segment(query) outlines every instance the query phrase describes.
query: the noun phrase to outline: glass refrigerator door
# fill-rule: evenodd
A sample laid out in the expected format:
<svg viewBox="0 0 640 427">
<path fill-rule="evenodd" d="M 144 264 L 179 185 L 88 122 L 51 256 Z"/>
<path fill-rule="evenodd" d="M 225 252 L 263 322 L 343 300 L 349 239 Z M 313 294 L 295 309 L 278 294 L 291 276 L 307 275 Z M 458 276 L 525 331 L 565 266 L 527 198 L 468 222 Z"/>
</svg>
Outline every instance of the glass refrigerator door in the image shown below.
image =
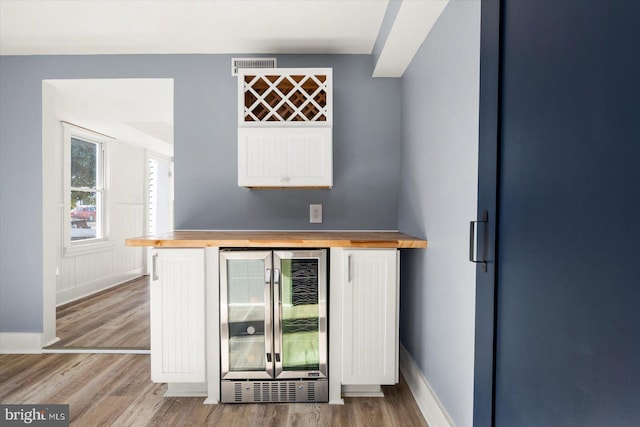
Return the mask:
<svg viewBox="0 0 640 427">
<path fill-rule="evenodd" d="M 221 253 L 220 258 L 221 277 L 225 283 L 221 283 L 221 333 L 222 379 L 252 378 L 259 379 L 268 379 L 273 377 L 272 337 L 271 251 L 252 252 L 230 251 Z"/>
<path fill-rule="evenodd" d="M 274 256 L 274 334 L 276 378 L 325 378 L 327 373 L 326 298 L 326 251 L 275 251 Z"/>
</svg>

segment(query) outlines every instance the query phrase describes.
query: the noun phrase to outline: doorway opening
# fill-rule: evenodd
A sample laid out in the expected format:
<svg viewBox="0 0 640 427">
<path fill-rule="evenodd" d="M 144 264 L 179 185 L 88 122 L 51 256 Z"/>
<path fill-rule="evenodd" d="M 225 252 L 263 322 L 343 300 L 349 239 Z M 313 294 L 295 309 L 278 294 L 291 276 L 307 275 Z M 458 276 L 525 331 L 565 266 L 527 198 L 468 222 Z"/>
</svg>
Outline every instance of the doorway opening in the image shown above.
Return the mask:
<svg viewBox="0 0 640 427">
<path fill-rule="evenodd" d="M 151 228 L 171 231 L 173 227 L 173 79 L 70 79 L 66 80 L 44 80 L 42 84 L 42 131 L 43 167 L 43 346 L 65 352 L 148 352 L 148 295 L 148 284 L 145 249 L 125 247 L 124 239 L 147 234 Z M 102 217 L 100 239 L 71 239 L 73 227 L 85 224 L 78 220 L 77 206 L 70 206 L 74 199 L 66 194 L 73 190 L 78 191 L 71 175 L 70 144 L 65 144 L 65 127 L 71 127 L 80 131 L 99 135 L 103 138 L 104 184 L 100 188 Z M 131 300 L 137 301 L 127 313 L 126 306 Z M 97 221 L 86 220 L 87 228 Z M 88 316 L 86 321 L 77 321 L 83 316 Z"/>
</svg>

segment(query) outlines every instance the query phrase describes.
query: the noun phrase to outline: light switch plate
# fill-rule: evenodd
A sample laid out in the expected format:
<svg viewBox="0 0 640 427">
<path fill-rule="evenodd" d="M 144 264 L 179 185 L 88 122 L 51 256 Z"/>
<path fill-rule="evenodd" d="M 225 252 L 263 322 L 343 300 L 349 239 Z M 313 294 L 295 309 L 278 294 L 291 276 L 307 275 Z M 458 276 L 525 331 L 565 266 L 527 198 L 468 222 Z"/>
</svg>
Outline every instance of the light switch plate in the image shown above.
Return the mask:
<svg viewBox="0 0 640 427">
<path fill-rule="evenodd" d="M 310 204 L 310 223 L 322 223 L 322 204 Z"/>
</svg>

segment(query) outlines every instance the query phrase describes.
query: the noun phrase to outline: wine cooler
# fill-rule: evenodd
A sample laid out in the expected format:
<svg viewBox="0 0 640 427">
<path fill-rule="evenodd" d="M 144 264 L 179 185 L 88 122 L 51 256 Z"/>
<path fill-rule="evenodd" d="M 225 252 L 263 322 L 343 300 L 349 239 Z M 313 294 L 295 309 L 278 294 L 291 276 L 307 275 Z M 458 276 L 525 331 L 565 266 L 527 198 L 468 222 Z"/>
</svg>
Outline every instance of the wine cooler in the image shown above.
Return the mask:
<svg viewBox="0 0 640 427">
<path fill-rule="evenodd" d="M 223 402 L 328 402 L 327 351 L 327 283 L 326 250 L 276 250 L 270 251 L 222 250 L 220 254 L 221 356 L 221 396 Z"/>
</svg>

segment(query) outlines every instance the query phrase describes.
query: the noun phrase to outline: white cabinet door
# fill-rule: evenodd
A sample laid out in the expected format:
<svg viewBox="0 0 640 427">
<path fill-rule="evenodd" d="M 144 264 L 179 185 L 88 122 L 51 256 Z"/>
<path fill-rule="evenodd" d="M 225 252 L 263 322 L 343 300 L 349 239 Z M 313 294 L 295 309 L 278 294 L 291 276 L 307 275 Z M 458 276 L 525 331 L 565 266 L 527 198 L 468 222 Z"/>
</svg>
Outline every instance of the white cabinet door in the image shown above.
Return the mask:
<svg viewBox="0 0 640 427">
<path fill-rule="evenodd" d="M 205 381 L 205 258 L 204 249 L 153 249 L 151 254 L 152 266 L 150 289 L 151 333 L 151 379 L 155 382 L 185 383 Z"/>
<path fill-rule="evenodd" d="M 398 251 L 394 249 L 360 249 L 343 251 L 343 295 L 342 318 L 343 322 L 342 359 L 342 385 L 394 384 L 398 382 L 398 353 L 399 349 L 398 332 Z"/>
<path fill-rule="evenodd" d="M 315 187 L 330 188 L 332 184 L 332 157 L 331 128 L 238 128 L 238 186 L 245 187 Z"/>
</svg>

